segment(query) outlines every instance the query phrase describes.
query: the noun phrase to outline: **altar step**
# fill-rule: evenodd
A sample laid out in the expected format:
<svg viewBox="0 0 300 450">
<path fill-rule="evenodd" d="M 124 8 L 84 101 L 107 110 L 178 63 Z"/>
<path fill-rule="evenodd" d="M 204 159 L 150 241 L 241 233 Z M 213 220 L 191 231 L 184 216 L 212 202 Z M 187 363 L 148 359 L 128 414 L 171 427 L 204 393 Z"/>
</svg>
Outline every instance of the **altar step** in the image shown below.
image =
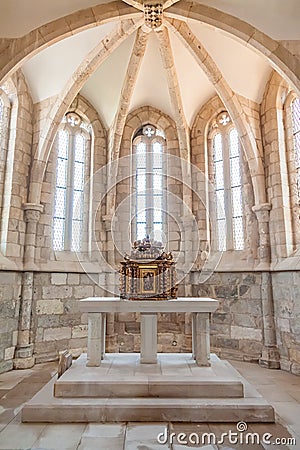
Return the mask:
<svg viewBox="0 0 300 450">
<path fill-rule="evenodd" d="M 52 397 L 53 382 L 47 385 L 22 409 L 22 422 L 31 422 L 63 423 L 74 422 L 122 422 L 126 421 L 141 422 L 156 422 L 165 421 L 188 422 L 237 422 L 242 421 L 249 422 L 274 422 L 274 412 L 272 407 L 261 398 L 249 399 L 192 399 L 178 398 L 174 399 L 156 398 L 123 398 L 119 399 L 103 398 L 75 398 L 69 399 Z"/>
<path fill-rule="evenodd" d="M 86 381 L 81 381 L 73 382 L 66 379 L 58 380 L 54 386 L 54 396 L 66 398 L 152 398 L 243 398 L 243 384 L 239 381 L 216 380 L 208 381 L 179 379 L 175 377 L 166 377 L 162 380 L 157 377 L 153 377 L 146 380 L 133 380 L 125 377 L 122 379 L 112 378 L 90 382 Z"/>
<path fill-rule="evenodd" d="M 215 355 L 212 359 L 212 367 L 198 367 L 189 353 L 178 358 L 171 355 L 158 354 L 158 364 L 140 364 L 138 354 L 121 355 L 117 354 L 107 354 L 99 367 L 86 367 L 86 355 L 82 355 L 62 377 L 57 380 L 54 386 L 54 397 L 75 398 L 82 397 L 105 398 L 240 398 L 244 396 L 243 383 L 229 372 L 220 359 L 216 365 Z"/>
<path fill-rule="evenodd" d="M 158 354 L 158 364 L 140 364 L 138 354 L 107 354 L 100 367 L 86 367 L 86 355 L 82 355 L 59 380 L 53 379 L 24 406 L 22 413 L 22 422 L 50 422 L 54 423 L 71 422 L 167 421 L 190 422 L 237 422 L 242 420 L 246 422 L 274 422 L 274 410 L 252 386 L 226 361 L 222 361 L 215 355 L 211 355 L 211 367 L 197 367 L 190 354 Z"/>
</svg>

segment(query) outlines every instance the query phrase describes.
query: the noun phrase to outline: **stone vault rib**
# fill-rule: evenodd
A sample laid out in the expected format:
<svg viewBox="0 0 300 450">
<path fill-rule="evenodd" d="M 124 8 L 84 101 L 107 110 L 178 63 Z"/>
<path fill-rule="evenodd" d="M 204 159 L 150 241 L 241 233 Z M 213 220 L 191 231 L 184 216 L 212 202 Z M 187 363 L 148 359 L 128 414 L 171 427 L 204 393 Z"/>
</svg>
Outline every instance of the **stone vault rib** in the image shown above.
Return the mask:
<svg viewBox="0 0 300 450">
<path fill-rule="evenodd" d="M 171 102 L 174 112 L 175 121 L 178 133 L 180 149 L 180 154 L 183 159 L 190 162 L 190 153 L 189 130 L 184 113 L 180 89 L 176 72 L 172 50 L 168 31 L 166 27 L 164 27 L 156 32 L 160 45 L 160 50 L 164 68 L 166 71 L 168 85 Z"/>
</svg>

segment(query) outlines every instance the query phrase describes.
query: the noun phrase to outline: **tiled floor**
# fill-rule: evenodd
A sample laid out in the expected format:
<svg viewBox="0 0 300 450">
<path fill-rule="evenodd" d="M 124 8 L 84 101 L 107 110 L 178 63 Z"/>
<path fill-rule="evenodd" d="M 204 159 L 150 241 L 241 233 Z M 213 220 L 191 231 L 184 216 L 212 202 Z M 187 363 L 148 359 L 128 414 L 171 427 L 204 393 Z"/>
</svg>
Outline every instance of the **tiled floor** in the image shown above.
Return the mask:
<svg viewBox="0 0 300 450">
<path fill-rule="evenodd" d="M 245 439 L 246 434 L 254 439 L 254 443 L 234 443 L 235 436 L 226 436 L 221 443 L 221 433 L 237 432 L 236 424 L 201 424 L 179 423 L 128 423 L 106 424 L 21 424 L 20 419 L 20 411 L 24 403 L 34 395 L 56 372 L 56 363 L 49 363 L 38 365 L 32 369 L 21 371 L 14 371 L 0 375 L 0 449 L 5 450 L 29 449 L 42 450 L 85 450 L 89 449 L 106 450 L 183 450 L 189 447 L 198 448 L 205 450 L 273 449 L 300 449 L 300 377 L 295 376 L 281 371 L 263 369 L 254 364 L 232 361 L 233 365 L 248 381 L 254 385 L 275 408 L 277 415 L 276 424 L 249 424 L 246 432 L 237 434 L 237 439 L 241 440 L 240 435 Z M 282 438 L 284 443 L 270 445 L 262 441 L 263 433 L 270 433 L 273 437 L 265 436 L 265 441 L 275 442 L 275 438 Z M 295 438 L 297 442 L 292 445 L 285 444 L 290 438 Z M 215 433 L 216 445 L 214 445 L 212 434 L 210 443 L 208 433 Z M 259 437 L 261 441 L 259 445 L 255 442 Z M 206 436 L 202 446 L 200 440 Z"/>
</svg>

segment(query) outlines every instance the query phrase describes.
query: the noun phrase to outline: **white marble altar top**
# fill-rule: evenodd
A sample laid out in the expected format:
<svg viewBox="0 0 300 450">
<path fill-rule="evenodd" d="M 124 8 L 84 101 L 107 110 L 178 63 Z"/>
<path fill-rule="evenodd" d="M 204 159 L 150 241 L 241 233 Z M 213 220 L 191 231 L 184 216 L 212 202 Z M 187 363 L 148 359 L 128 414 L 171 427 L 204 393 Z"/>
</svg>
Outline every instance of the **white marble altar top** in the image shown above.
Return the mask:
<svg viewBox="0 0 300 450">
<path fill-rule="evenodd" d="M 90 297 L 81 300 L 79 305 L 80 311 L 85 312 L 147 312 L 151 313 L 166 312 L 214 312 L 217 308 L 219 303 L 217 300 L 209 298 L 189 297 L 180 297 L 176 299 L 168 300 L 131 300 L 121 299 L 118 297 Z"/>
</svg>

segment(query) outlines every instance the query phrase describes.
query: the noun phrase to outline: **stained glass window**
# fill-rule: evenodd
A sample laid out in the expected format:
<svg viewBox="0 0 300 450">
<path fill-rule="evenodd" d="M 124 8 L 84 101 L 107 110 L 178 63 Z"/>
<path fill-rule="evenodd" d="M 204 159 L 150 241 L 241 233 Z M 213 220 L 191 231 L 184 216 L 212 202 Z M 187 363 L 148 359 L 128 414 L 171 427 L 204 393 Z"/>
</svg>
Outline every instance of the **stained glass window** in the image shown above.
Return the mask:
<svg viewBox="0 0 300 450">
<path fill-rule="evenodd" d="M 164 201 L 163 178 L 163 171 L 164 167 L 163 160 L 163 151 L 164 133 L 151 125 L 147 125 L 143 127 L 142 132 L 137 132 L 138 136 L 137 140 L 134 144 L 134 160 L 135 182 L 134 188 L 136 193 L 135 198 L 135 239 L 143 239 L 147 234 L 156 239 L 161 238 L 163 230 L 163 205 Z"/>
<path fill-rule="evenodd" d="M 68 123 L 58 132 L 57 141 L 56 185 L 54 206 L 53 229 L 53 249 L 59 251 L 64 250 L 79 251 L 81 247 L 83 228 L 84 194 L 85 171 L 86 151 L 88 136 L 82 129 L 86 130 L 88 127 L 82 127 L 81 119 L 78 120 L 74 113 L 68 120 L 64 119 L 61 123 Z"/>
<path fill-rule="evenodd" d="M 229 115 L 224 113 L 218 123 L 217 128 L 221 130 L 214 135 L 213 140 L 213 155 L 214 177 L 215 188 L 216 212 L 217 247 L 219 251 L 223 251 L 232 249 L 241 250 L 244 248 L 244 228 L 243 209 L 242 186 L 240 151 L 240 146 L 238 134 L 236 129 L 231 127 Z"/>
<path fill-rule="evenodd" d="M 300 98 L 295 98 L 293 101 L 291 106 L 292 110 L 292 115 L 293 135 L 294 147 L 295 157 L 295 161 L 297 173 L 297 178 L 298 196 L 300 199 Z"/>
<path fill-rule="evenodd" d="M 222 137 L 221 133 L 217 133 L 214 137 L 213 143 L 214 155 L 215 184 L 216 200 L 216 219 L 217 223 L 218 245 L 218 250 L 222 251 L 226 250 L 226 230 L 225 207 L 224 184 L 224 175 L 223 152 Z"/>
<path fill-rule="evenodd" d="M 239 144 L 239 139 L 238 134 L 236 129 L 232 129 L 229 133 L 229 145 L 230 167 L 231 192 L 232 214 L 233 229 L 234 249 L 240 250 L 244 248 L 244 235 L 243 212 L 242 194 L 241 177 L 240 155 Z"/>
</svg>

